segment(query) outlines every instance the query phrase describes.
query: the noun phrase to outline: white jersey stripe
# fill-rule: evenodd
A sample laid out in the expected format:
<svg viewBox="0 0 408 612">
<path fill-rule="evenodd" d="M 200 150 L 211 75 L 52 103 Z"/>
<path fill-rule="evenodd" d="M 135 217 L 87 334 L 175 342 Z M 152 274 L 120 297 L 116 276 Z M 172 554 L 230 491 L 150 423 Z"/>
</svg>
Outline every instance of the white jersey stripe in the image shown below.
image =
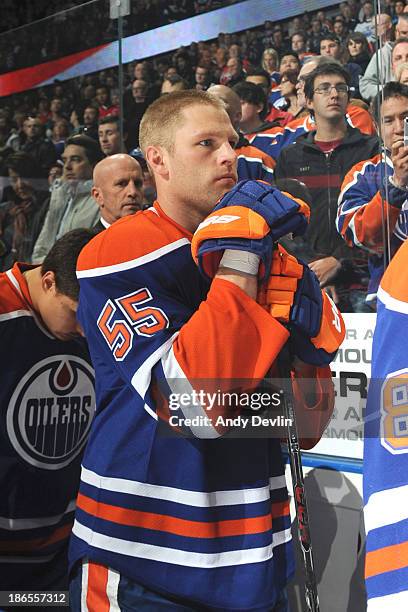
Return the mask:
<svg viewBox="0 0 408 612">
<path fill-rule="evenodd" d="M 24 299 L 24 297 L 19 284 L 16 278 L 13 273 L 12 269 L 6 271 L 6 275 L 11 283 L 18 292 L 20 296 Z"/>
<path fill-rule="evenodd" d="M 100 476 L 96 473 L 83 467 L 81 474 L 81 479 L 84 483 L 113 492 L 117 492 L 155 499 L 159 499 L 196 507 L 212 507 L 259 503 L 270 499 L 270 486 L 246 489 L 202 492 L 157 485 L 119 478 L 113 478 Z M 285 487 L 284 476 L 271 479 L 275 484 L 279 481 L 281 487 Z"/>
<path fill-rule="evenodd" d="M 109 612 L 121 612 L 118 601 L 118 591 L 120 579 L 120 573 L 110 568 L 108 570 L 108 576 L 106 592 L 110 605 Z"/>
<path fill-rule="evenodd" d="M 389 310 L 390 310 L 404 314 L 408 314 L 408 302 L 404 302 L 395 298 L 391 296 L 380 286 L 377 292 L 377 296 L 385 306 Z"/>
<path fill-rule="evenodd" d="M 149 356 L 131 378 L 131 383 L 140 396 L 144 399 L 151 382 L 151 375 L 153 366 L 162 359 L 162 358 L 170 349 L 179 332 L 176 332 L 165 342 L 152 353 Z M 159 420 L 157 414 L 145 403 L 144 408 L 155 420 Z"/>
<path fill-rule="evenodd" d="M 88 581 L 88 561 L 83 561 L 82 564 L 81 587 L 81 612 L 88 612 L 87 603 Z"/>
<path fill-rule="evenodd" d="M 355 227 L 355 217 L 353 216 L 349 223 L 348 228 L 352 233 L 353 235 L 353 241 L 355 245 L 367 251 L 371 251 L 366 246 L 361 243 L 358 239 Z"/>
<path fill-rule="evenodd" d="M 21 309 L 13 311 L 3 314 L 0 315 L 0 322 L 1 322 L 25 316 L 33 317 L 32 311 Z"/>
<path fill-rule="evenodd" d="M 54 340 L 56 339 L 41 323 L 39 318 L 36 313 L 30 310 L 19 310 L 14 312 L 22 314 L 15 315 L 16 317 L 23 316 L 32 316 L 40 330 L 48 337 Z M 20 287 L 19 283 L 17 279 L 14 275 L 12 270 L 7 270 L 6 274 L 8 278 L 11 283 L 16 289 L 20 295 L 22 299 L 26 302 L 26 301 Z M 0 315 L 0 322 L 4 316 L 4 320 L 14 318 L 13 316 L 9 317 L 10 313 L 4 315 Z"/>
<path fill-rule="evenodd" d="M 364 508 L 364 515 L 365 529 L 367 534 L 372 530 L 397 523 L 408 518 L 408 504 L 400 502 L 403 500 L 408 500 L 408 485 L 384 490 L 372 494 L 369 498 L 367 503 Z"/>
<path fill-rule="evenodd" d="M 76 499 L 70 501 L 65 510 L 62 514 L 38 518 L 32 518 L 16 519 L 0 516 L 0 528 L 5 530 L 14 531 L 39 528 L 53 525 L 58 523 L 64 515 L 74 511 L 76 507 Z"/>
<path fill-rule="evenodd" d="M 274 171 L 273 169 L 268 167 L 264 164 L 262 164 L 262 167 L 264 170 L 265 171 L 273 175 L 274 175 Z"/>
<path fill-rule="evenodd" d="M 161 562 L 190 567 L 214 569 L 213 568 L 220 567 L 242 565 L 267 561 L 273 557 L 273 548 L 291 540 L 291 528 L 273 534 L 273 543 L 264 547 L 236 550 L 214 553 L 197 553 L 149 544 L 134 542 L 112 537 L 98 533 L 84 526 L 76 520 L 73 529 L 74 535 L 83 540 L 93 547 L 118 554 Z"/>
<path fill-rule="evenodd" d="M 170 350 L 162 359 L 163 370 L 168 384 L 173 394 L 175 394 L 179 397 L 184 394 L 191 398 L 193 397 L 193 388 L 174 355 L 173 346 Z M 213 439 L 221 436 L 213 425 L 205 408 L 199 403 L 189 402 L 191 404 L 179 406 L 185 418 L 192 419 L 195 417 L 202 417 L 204 425 L 190 426 L 190 430 L 195 437 L 203 439 Z"/>
<path fill-rule="evenodd" d="M 353 179 L 345 185 L 344 189 L 340 193 L 338 199 L 338 205 L 340 205 L 345 193 L 352 187 L 356 184 L 360 176 L 364 175 L 366 169 L 370 166 L 377 166 L 372 160 L 367 160 L 360 169 L 353 173 Z M 358 206 L 353 209 L 350 209 L 344 212 L 348 213 L 358 209 Z M 339 210 L 338 212 L 340 212 L 340 208 Z"/>
<path fill-rule="evenodd" d="M 408 590 L 398 593 L 391 594 L 386 596 L 373 598 L 369 599 L 367 605 L 367 612 L 406 612 L 408 609 Z"/>
<path fill-rule="evenodd" d="M 87 270 L 77 271 L 76 275 L 78 279 L 96 277 L 125 271 L 144 265 L 161 257 L 186 245 L 190 245 L 190 241 L 186 238 L 182 238 L 172 243 L 166 245 L 154 251 L 135 259 L 117 264 Z"/>
</svg>

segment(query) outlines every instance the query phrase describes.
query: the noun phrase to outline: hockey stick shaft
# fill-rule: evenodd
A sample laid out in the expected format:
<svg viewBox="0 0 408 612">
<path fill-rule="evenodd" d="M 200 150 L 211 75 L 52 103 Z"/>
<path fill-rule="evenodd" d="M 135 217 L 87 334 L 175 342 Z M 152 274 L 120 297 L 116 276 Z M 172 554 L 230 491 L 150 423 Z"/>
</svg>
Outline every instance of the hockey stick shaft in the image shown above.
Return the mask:
<svg viewBox="0 0 408 612">
<path fill-rule="evenodd" d="M 291 364 L 289 348 L 285 346 L 279 359 L 279 364 L 282 380 L 283 400 L 287 427 L 288 449 L 297 521 L 298 536 L 303 558 L 305 575 L 305 596 L 308 612 L 319 612 L 319 604 L 316 580 L 314 570 L 312 547 L 309 518 L 304 481 L 301 453 L 296 421 L 293 390 L 291 376 Z"/>
</svg>

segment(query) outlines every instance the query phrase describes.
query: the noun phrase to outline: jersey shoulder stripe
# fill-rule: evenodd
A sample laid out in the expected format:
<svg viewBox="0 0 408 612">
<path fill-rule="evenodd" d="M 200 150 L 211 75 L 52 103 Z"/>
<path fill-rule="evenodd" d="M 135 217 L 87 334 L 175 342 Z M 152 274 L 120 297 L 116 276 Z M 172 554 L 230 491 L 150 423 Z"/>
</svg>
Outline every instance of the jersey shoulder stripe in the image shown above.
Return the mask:
<svg viewBox="0 0 408 612">
<path fill-rule="evenodd" d="M 153 260 L 179 247 L 189 243 L 191 235 L 188 231 L 179 226 L 155 207 L 126 217 L 116 222 L 89 242 L 82 251 L 77 264 L 77 274 L 78 278 L 108 274 L 125 269 L 129 269 Z"/>
<path fill-rule="evenodd" d="M 314 121 L 310 115 L 306 116 L 299 117 L 289 122 L 284 128 L 285 132 L 298 133 L 296 132 L 302 133 L 312 131 L 316 129 L 316 125 Z"/>
<path fill-rule="evenodd" d="M 357 185 L 358 186 L 360 181 L 365 178 L 368 182 L 368 186 L 371 190 L 369 195 L 373 196 L 378 189 L 377 181 L 373 181 L 373 174 L 375 175 L 381 162 L 381 155 L 379 154 L 368 159 L 363 160 L 355 164 L 347 173 L 343 181 L 341 191 L 338 198 L 339 205 L 341 204 L 345 194 L 351 189 Z M 354 207 L 354 203 L 352 202 L 346 206 L 349 207 Z M 343 212 L 348 209 L 342 207 L 340 212 Z M 354 208 L 360 208 L 358 206 Z"/>
<path fill-rule="evenodd" d="M 236 149 L 237 157 L 242 157 L 248 161 L 255 161 L 261 163 L 268 169 L 273 170 L 276 164 L 275 160 L 270 156 L 260 149 L 252 145 L 248 145 Z"/>
<path fill-rule="evenodd" d="M 408 242 L 404 242 L 394 256 L 385 272 L 381 282 L 379 296 L 388 309 L 408 313 Z"/>
<path fill-rule="evenodd" d="M 0 321 L 19 316 L 24 316 L 25 313 L 30 314 L 29 306 L 26 302 L 20 288 L 19 283 L 16 277 L 13 273 L 13 269 L 0 274 L 0 293 L 1 297 L 0 304 Z"/>
<path fill-rule="evenodd" d="M 360 161 L 353 166 L 349 171 L 348 175 L 354 175 L 355 173 L 359 173 L 363 174 L 368 169 L 373 170 L 381 161 L 381 154 L 377 154 L 377 155 L 365 160 Z"/>
</svg>

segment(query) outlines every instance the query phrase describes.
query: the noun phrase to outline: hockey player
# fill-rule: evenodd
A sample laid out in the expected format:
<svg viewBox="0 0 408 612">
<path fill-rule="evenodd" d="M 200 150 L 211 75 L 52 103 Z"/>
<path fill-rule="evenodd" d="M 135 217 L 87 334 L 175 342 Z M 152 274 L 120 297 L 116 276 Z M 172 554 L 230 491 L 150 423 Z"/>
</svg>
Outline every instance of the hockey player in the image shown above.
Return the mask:
<svg viewBox="0 0 408 612">
<path fill-rule="evenodd" d="M 1 371 L 0 402 L 1 416 L 0 439 L 0 591 L 42 590 L 68 590 L 67 558 L 67 545 L 72 525 L 79 479 L 81 456 L 95 407 L 94 376 L 86 346 L 76 319 L 76 309 L 79 287 L 75 274 L 76 259 L 81 249 L 95 234 L 90 230 L 74 230 L 56 242 L 41 266 L 33 266 L 17 263 L 7 272 L 0 274 L 0 347 Z"/>
<path fill-rule="evenodd" d="M 390 252 L 389 257 L 393 256 L 408 235 L 408 204 L 407 200 L 408 170 L 408 150 L 404 145 L 404 119 L 408 117 L 408 87 L 396 82 L 391 82 L 386 84 L 383 90 L 374 101 L 374 113 L 381 123 L 381 133 L 385 148 L 385 155 L 378 154 L 354 165 L 344 178 L 339 198 L 336 225 L 338 230 L 348 245 L 361 247 L 370 252 L 370 279 L 366 301 L 375 308 L 376 293 L 384 268 L 384 254 L 389 239 Z"/>
<path fill-rule="evenodd" d="M 366 560 L 365 571 L 368 600 L 367 612 L 387 611 L 404 612 L 408 609 L 408 428 L 407 424 L 408 402 L 408 362 L 406 346 L 407 341 L 408 285 L 408 244 L 406 240 L 391 261 L 381 281 L 377 296 L 377 319 L 373 342 L 371 383 L 369 389 L 366 413 L 363 474 L 364 502 L 364 515 L 366 534 Z"/>
<path fill-rule="evenodd" d="M 151 208 L 120 220 L 92 240 L 77 262 L 81 293 L 78 315 L 85 332 L 97 373 L 98 407 L 84 461 L 70 553 L 72 571 L 71 606 L 74 611 L 86 608 L 90 612 L 117 607 L 132 610 L 286 610 L 285 584 L 293 571 L 288 500 L 279 441 L 274 439 L 221 438 L 222 428 L 213 417 L 234 413 L 219 401 L 213 410 L 207 397 L 194 399 L 203 388 L 222 386 L 224 391 L 254 385 L 267 374 L 290 335 L 283 322 L 288 323 L 295 353 L 304 361 L 327 365 L 345 334 L 340 315 L 322 295 L 313 273 L 273 245 L 280 235 L 303 228 L 308 207 L 263 182 L 245 181 L 236 186 L 236 135 L 222 102 L 205 92 L 192 90 L 162 96 L 148 108 L 141 123 L 140 143 L 156 182 L 158 199 Z M 173 417 L 186 435 L 175 435 L 170 426 Z M 326 405 L 316 382 L 317 404 Z M 227 193 L 210 216 L 216 202 Z M 258 276 L 267 282 L 260 287 Z"/>
</svg>

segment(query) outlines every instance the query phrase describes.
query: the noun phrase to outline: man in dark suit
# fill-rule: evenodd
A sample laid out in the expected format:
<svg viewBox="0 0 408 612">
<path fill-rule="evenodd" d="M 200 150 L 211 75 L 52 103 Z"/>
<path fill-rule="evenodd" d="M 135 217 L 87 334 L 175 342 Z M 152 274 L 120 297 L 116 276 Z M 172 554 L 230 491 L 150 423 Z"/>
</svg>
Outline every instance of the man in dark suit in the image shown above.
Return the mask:
<svg viewBox="0 0 408 612">
<path fill-rule="evenodd" d="M 101 218 L 95 226 L 95 230 L 101 231 L 122 217 L 132 214 L 142 209 L 143 197 L 143 174 L 140 164 L 132 156 L 125 154 L 117 154 L 106 157 L 95 166 L 93 174 L 93 181 L 92 196 L 97 203 L 100 209 Z"/>
</svg>

